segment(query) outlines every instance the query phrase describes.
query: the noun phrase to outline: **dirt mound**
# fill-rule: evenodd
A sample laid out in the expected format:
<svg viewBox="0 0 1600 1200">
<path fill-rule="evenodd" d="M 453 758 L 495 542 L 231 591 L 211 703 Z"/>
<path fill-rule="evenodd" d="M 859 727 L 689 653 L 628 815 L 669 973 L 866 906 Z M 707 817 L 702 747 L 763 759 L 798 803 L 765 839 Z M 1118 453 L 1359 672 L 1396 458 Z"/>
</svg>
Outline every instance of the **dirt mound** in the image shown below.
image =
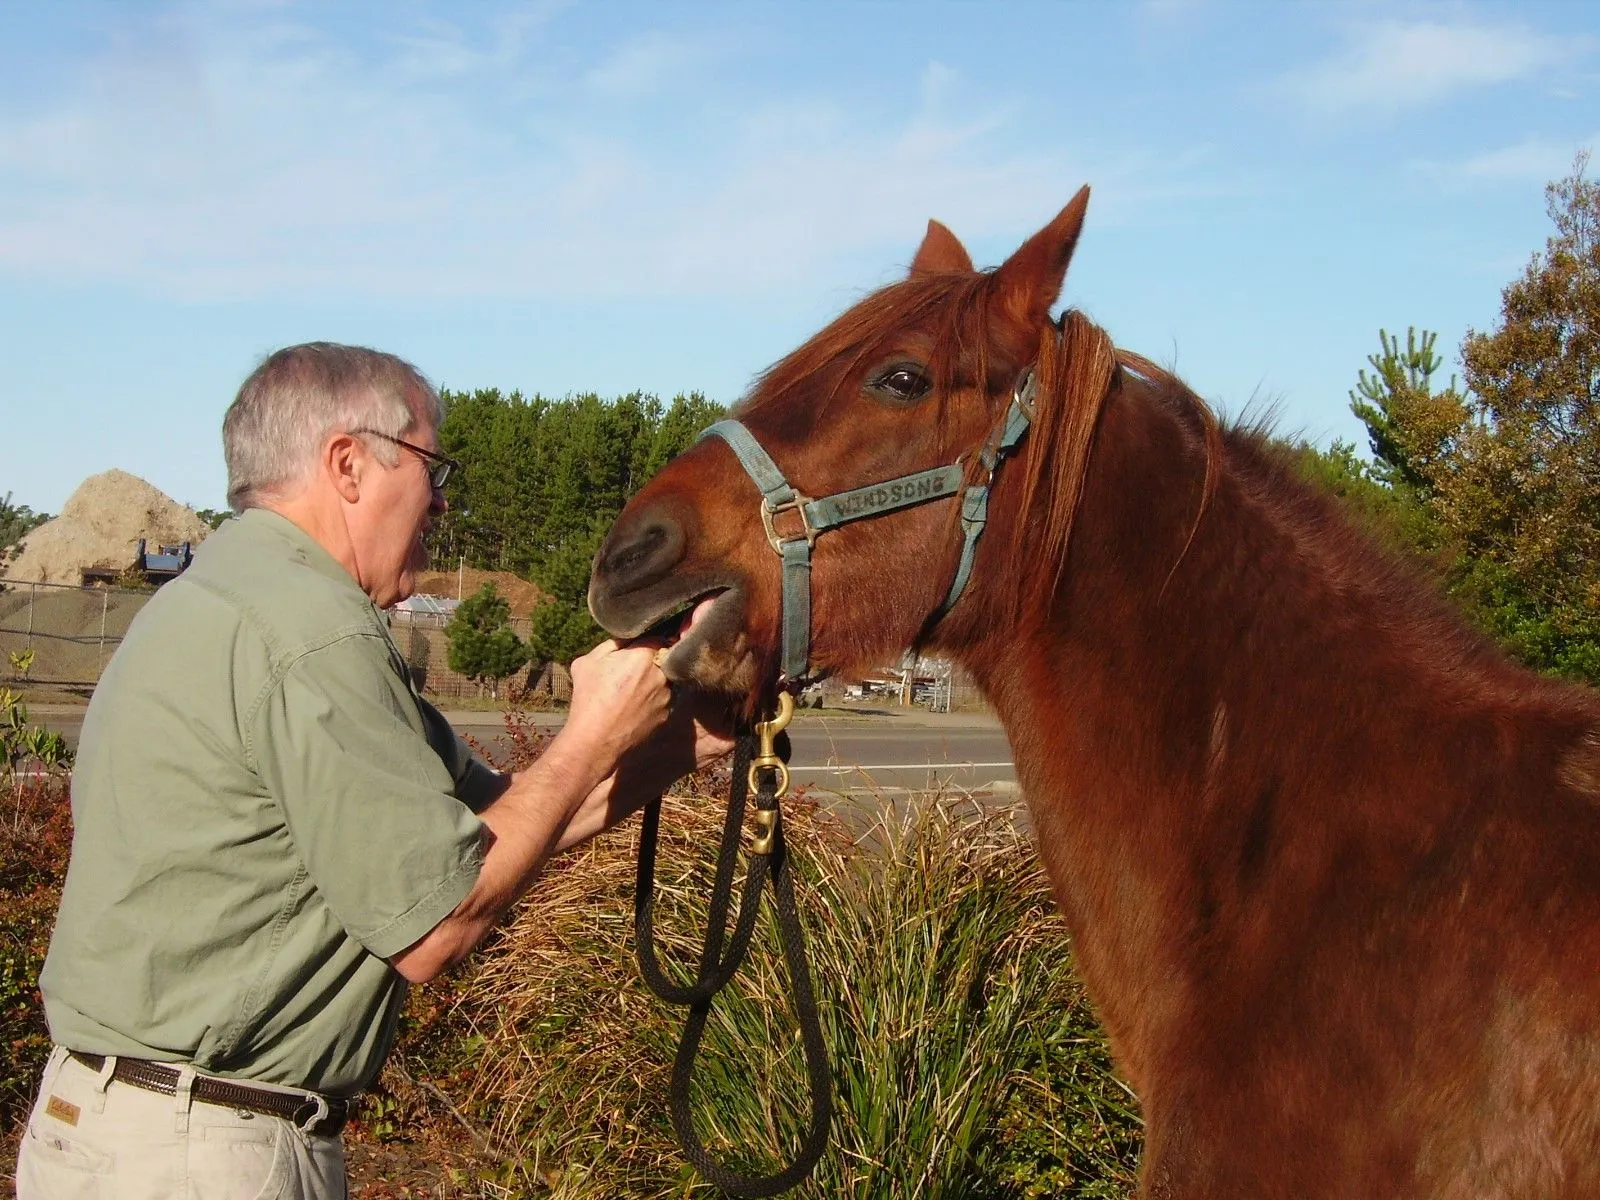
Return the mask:
<svg viewBox="0 0 1600 1200">
<path fill-rule="evenodd" d="M 133 565 L 138 539 L 145 538 L 151 553 L 161 544 L 200 543 L 211 531 L 193 510 L 181 505 L 142 479 L 117 469 L 87 478 L 67 501 L 59 516 L 31 531 L 24 539 L 22 550 L 3 575 L 6 580 L 78 584 L 85 567 L 107 567 L 118 570 Z"/>
<path fill-rule="evenodd" d="M 547 597 L 536 585 L 509 572 L 495 572 L 466 568 L 460 573 L 460 597 L 464 599 L 471 596 L 486 582 L 494 582 L 500 596 L 508 600 L 512 617 L 526 617 Z M 454 571 L 431 571 L 417 576 L 415 588 L 416 593 L 452 598 L 458 597 L 458 573 Z"/>
</svg>

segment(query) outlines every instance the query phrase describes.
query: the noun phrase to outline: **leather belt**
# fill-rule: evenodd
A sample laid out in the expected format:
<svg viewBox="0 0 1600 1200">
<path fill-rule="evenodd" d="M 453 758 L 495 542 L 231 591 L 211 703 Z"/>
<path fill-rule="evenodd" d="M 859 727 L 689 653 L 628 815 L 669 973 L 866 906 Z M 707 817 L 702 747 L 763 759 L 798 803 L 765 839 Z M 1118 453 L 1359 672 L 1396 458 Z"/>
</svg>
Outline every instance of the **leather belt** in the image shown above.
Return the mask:
<svg viewBox="0 0 1600 1200">
<path fill-rule="evenodd" d="M 313 1135 L 336 1136 L 349 1119 L 351 1103 L 348 1099 L 324 1097 L 314 1093 L 295 1094 L 261 1088 L 237 1081 L 195 1074 L 190 1095 L 196 1101 L 286 1119 Z M 117 1057 L 111 1079 L 171 1097 L 176 1094 L 180 1076 L 180 1070 L 165 1064 L 131 1058 Z M 71 1051 L 70 1057 L 96 1073 L 102 1070 L 106 1060 L 102 1055 Z M 319 1117 L 319 1111 L 325 1106 L 326 1112 Z"/>
</svg>

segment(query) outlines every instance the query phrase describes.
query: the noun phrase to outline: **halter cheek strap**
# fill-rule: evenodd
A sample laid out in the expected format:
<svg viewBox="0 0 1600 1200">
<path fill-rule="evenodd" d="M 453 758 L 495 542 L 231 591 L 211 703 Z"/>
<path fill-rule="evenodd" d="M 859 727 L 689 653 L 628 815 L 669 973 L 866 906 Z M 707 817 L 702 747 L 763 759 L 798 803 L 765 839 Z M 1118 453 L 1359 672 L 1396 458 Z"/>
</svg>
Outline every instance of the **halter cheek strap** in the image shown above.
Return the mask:
<svg viewBox="0 0 1600 1200">
<path fill-rule="evenodd" d="M 989 494 L 997 468 L 1025 436 L 1033 415 L 1034 374 L 1030 367 L 1019 381 L 1002 425 L 977 454 L 984 478 L 961 490 L 966 471 L 961 461 L 816 499 L 805 496 L 794 488 L 749 430 L 737 419 L 722 420 L 705 429 L 700 438 L 719 437 L 730 447 L 762 495 L 761 516 L 769 543 L 782 560 L 782 674 L 787 685 L 798 686 L 809 673 L 811 550 L 819 533 L 838 526 L 961 494 L 963 542 L 956 574 L 944 599 L 923 627 L 928 630 L 956 605 L 970 580 L 978 540 L 986 526 Z M 779 532 L 778 520 L 791 512 L 799 519 L 799 532 Z"/>
</svg>

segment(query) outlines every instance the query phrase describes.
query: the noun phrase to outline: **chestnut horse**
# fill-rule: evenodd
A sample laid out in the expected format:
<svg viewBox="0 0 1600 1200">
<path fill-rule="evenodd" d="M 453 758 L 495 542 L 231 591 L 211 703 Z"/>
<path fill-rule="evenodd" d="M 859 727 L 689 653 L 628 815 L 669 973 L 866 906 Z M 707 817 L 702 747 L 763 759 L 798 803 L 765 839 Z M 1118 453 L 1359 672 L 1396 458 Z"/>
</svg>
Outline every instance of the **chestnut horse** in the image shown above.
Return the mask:
<svg viewBox="0 0 1600 1200">
<path fill-rule="evenodd" d="M 1087 204 L 1087 189 L 997 269 L 980 274 L 951 232 L 933 221 L 905 279 L 868 296 L 763 375 L 736 414 L 799 491 L 818 497 L 961 459 L 970 479 L 1023 371 L 1034 370 L 1033 427 L 996 476 L 970 586 L 946 617 L 929 626 L 958 567 L 960 503 L 942 499 L 827 531 L 815 545 L 811 669 L 846 673 L 893 659 L 916 643 L 970 671 L 1006 726 L 1042 857 L 1120 1070 L 1140 1096 L 1147 1128 L 1141 1195 L 1178 1198 L 1600 1197 L 1600 706 L 1591 692 L 1528 673 L 1467 627 L 1427 581 L 1368 542 L 1255 431 L 1220 428 L 1200 400 L 1163 369 L 1120 349 L 1078 312 L 1050 321 Z M 753 697 L 770 697 L 777 673 L 780 583 L 752 482 L 723 439 L 705 439 L 666 467 L 626 507 L 596 559 L 590 607 L 613 634 L 635 636 L 709 594 L 721 595 L 664 662 L 670 678 Z"/>
</svg>

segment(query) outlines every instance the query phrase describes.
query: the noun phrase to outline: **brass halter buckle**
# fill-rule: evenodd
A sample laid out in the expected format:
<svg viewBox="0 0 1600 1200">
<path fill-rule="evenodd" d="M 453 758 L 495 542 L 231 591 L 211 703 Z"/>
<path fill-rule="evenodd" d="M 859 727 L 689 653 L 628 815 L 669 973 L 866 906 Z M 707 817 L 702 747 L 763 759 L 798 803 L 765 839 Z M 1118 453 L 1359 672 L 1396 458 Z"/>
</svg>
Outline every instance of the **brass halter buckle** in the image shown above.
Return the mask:
<svg viewBox="0 0 1600 1200">
<path fill-rule="evenodd" d="M 760 791 L 757 774 L 760 769 L 770 769 L 775 772 L 774 800 L 780 799 L 788 792 L 789 772 L 786 764 L 775 752 L 775 738 L 789 725 L 795 710 L 795 699 L 792 693 L 785 691 L 779 694 L 777 712 L 771 719 L 757 723 L 756 730 L 759 740 L 759 753 L 752 758 L 747 777 L 748 789 L 753 793 Z M 756 834 L 749 847 L 753 853 L 765 855 L 771 853 L 774 847 L 779 809 L 774 807 L 769 809 L 757 809 L 754 814 Z"/>
<path fill-rule="evenodd" d="M 811 498 L 797 492 L 794 497 L 775 506 L 763 498 L 760 510 L 767 539 L 773 550 L 781 556 L 783 543 L 803 538 L 809 546 L 814 546 L 819 530 L 811 524 L 806 507 L 814 502 Z M 792 511 L 799 519 L 801 531 L 789 536 L 780 535 L 775 523 L 778 517 Z"/>
</svg>

